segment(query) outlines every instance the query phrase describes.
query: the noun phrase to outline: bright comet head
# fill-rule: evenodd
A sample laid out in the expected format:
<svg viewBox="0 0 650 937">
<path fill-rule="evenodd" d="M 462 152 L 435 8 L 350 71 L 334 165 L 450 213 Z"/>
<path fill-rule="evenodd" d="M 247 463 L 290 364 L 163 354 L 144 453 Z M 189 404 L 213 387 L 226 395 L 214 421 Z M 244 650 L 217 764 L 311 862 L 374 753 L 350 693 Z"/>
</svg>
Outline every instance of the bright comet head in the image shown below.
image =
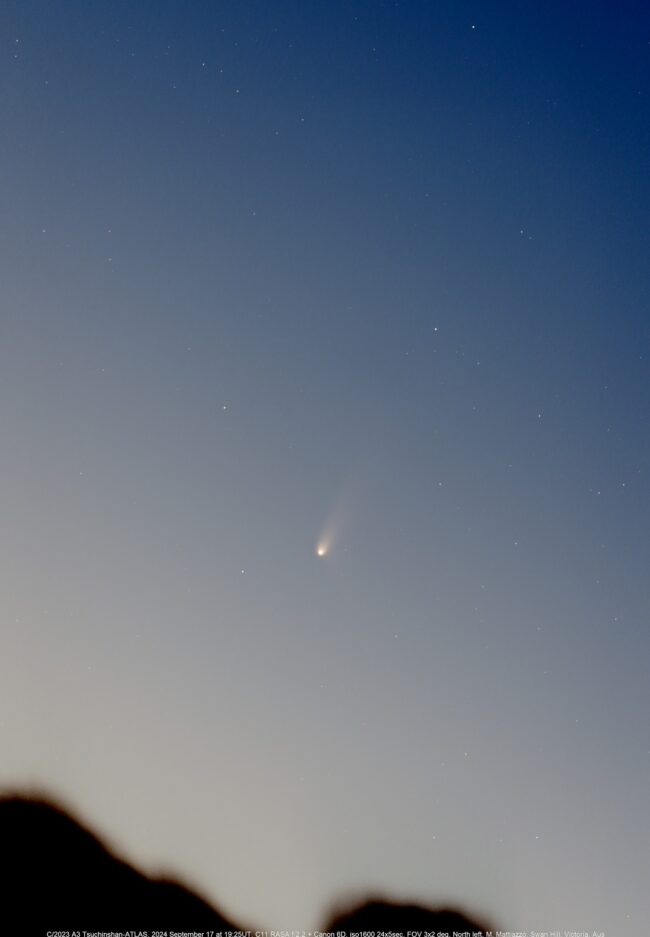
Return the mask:
<svg viewBox="0 0 650 937">
<path fill-rule="evenodd" d="M 327 554 L 327 549 L 325 545 L 323 544 L 319 544 L 316 549 L 316 553 L 318 557 L 323 557 Z"/>
</svg>

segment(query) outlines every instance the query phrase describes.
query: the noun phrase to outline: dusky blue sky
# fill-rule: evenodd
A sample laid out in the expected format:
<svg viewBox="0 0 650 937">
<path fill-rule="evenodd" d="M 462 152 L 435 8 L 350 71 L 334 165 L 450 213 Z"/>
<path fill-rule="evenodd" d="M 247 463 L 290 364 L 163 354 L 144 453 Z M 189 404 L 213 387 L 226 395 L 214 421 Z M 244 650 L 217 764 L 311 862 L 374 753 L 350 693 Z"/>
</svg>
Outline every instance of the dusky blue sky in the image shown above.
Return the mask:
<svg viewBox="0 0 650 937">
<path fill-rule="evenodd" d="M 0 11 L 0 422 L 2 445 L 2 652 L 0 656 L 0 783 L 36 786 L 63 798 L 137 863 L 176 870 L 232 913 L 265 927 L 312 928 L 335 896 L 369 890 L 428 901 L 455 900 L 511 928 L 606 931 L 609 937 L 636 935 L 647 918 L 649 711 L 648 266 L 650 9 L 642 3 L 289 2 L 7 1 Z"/>
</svg>

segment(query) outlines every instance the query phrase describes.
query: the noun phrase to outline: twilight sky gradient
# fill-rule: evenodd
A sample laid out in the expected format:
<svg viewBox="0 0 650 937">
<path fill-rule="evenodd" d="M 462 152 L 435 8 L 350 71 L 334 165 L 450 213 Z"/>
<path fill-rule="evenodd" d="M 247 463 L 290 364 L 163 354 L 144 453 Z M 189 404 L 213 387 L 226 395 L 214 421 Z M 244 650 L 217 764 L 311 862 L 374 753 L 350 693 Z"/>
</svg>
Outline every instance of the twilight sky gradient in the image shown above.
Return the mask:
<svg viewBox="0 0 650 937">
<path fill-rule="evenodd" d="M 263 926 L 311 928 L 334 896 L 369 887 L 422 900 L 457 900 L 511 928 L 606 930 L 608 937 L 638 937 L 647 922 L 650 606 L 649 156 L 650 10 L 646 4 L 331 0 L 66 0 L 6 0 L 0 8 L 0 335 L 1 525 L 0 784 L 37 784 L 62 797 L 136 862 L 175 869 L 232 913 Z M 332 538 L 327 557 L 315 556 L 322 534 Z"/>
</svg>

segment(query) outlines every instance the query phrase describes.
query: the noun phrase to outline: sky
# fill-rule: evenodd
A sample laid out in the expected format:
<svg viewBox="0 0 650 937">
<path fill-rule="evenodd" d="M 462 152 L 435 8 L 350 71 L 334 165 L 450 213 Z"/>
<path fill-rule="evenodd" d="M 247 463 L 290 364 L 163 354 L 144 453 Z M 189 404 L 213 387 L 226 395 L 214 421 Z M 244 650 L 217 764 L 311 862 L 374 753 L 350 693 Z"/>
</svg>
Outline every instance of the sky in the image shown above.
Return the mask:
<svg viewBox="0 0 650 937">
<path fill-rule="evenodd" d="M 117 850 L 149 871 L 171 870 L 245 923 L 288 929 L 314 928 L 334 899 L 371 891 L 434 903 L 451 901 L 513 929 L 605 931 L 610 937 L 638 937 L 648 917 L 646 870 L 650 865 L 649 766 L 650 442 L 649 177 L 650 9 L 640 2 L 545 3 L 394 0 L 66 0 L 6 0 L 0 9 L 0 594 L 0 788 L 36 787 L 62 799 Z"/>
</svg>

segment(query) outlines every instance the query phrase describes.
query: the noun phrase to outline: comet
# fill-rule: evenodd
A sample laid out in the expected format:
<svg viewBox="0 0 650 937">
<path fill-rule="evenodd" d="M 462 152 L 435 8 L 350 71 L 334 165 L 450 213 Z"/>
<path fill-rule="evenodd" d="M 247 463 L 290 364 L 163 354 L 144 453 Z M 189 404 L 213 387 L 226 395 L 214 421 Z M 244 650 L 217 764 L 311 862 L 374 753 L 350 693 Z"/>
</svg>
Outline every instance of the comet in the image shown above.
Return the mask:
<svg viewBox="0 0 650 937">
<path fill-rule="evenodd" d="M 314 549 L 317 557 L 323 559 L 331 555 L 339 543 L 348 524 L 351 500 L 351 486 L 349 481 L 338 494 L 324 522 L 316 541 Z"/>
</svg>

